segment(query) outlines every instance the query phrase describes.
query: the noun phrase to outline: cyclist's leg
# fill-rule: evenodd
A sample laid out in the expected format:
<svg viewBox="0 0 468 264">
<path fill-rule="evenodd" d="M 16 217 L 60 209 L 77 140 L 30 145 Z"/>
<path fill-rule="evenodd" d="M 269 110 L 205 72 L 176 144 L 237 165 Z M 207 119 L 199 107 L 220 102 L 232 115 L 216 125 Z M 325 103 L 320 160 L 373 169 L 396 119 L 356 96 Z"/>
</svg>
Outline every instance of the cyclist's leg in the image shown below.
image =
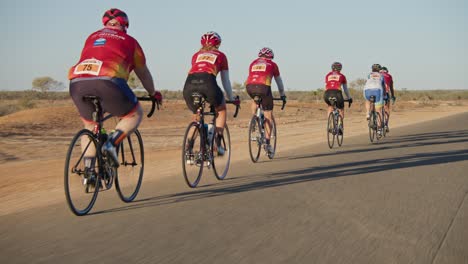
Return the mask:
<svg viewBox="0 0 468 264">
<path fill-rule="evenodd" d="M 376 89 L 374 95 L 376 96 L 375 107 L 376 108 L 375 110 L 379 116 L 381 121 L 378 125 L 379 128 L 382 128 L 384 124 L 382 124 L 383 117 L 381 116 L 382 110 L 381 108 L 384 107 L 384 102 L 383 91 L 382 89 L 378 89 L 377 91 Z"/>
<path fill-rule="evenodd" d="M 327 119 L 328 117 L 333 110 L 333 108 L 329 100 L 327 99 L 331 96 L 334 96 L 331 94 L 332 92 L 331 90 L 327 90 L 324 92 L 323 99 L 325 103 L 326 103 L 328 107 L 327 108 Z"/>
<path fill-rule="evenodd" d="M 363 96 L 365 100 L 366 115 L 366 119 L 368 119 L 369 121 L 370 113 L 370 97 L 371 95 L 370 90 L 366 90 L 366 88 L 363 92 Z"/>
<path fill-rule="evenodd" d="M 344 99 L 342 93 L 342 91 L 338 90 L 336 92 L 337 103 L 337 107 L 339 110 L 340 115 L 344 121 Z"/>
<path fill-rule="evenodd" d="M 95 110 L 94 106 L 91 102 L 83 100 L 83 96 L 88 95 L 96 95 L 96 88 L 94 80 L 83 79 L 79 81 L 74 80 L 70 82 L 70 95 L 74 103 L 78 110 L 85 129 L 93 131 L 96 124 L 92 119 L 92 115 Z M 86 151 L 84 157 L 85 167 L 90 168 L 94 168 L 96 156 L 96 150 L 94 144 L 89 144 L 89 137 L 82 137 L 81 142 L 82 152 Z"/>
<path fill-rule="evenodd" d="M 255 94 L 255 85 L 249 84 L 246 86 L 246 90 L 249 96 L 253 99 Z M 256 102 L 252 100 L 251 109 L 252 115 L 255 115 L 257 110 L 257 106 Z"/>
</svg>

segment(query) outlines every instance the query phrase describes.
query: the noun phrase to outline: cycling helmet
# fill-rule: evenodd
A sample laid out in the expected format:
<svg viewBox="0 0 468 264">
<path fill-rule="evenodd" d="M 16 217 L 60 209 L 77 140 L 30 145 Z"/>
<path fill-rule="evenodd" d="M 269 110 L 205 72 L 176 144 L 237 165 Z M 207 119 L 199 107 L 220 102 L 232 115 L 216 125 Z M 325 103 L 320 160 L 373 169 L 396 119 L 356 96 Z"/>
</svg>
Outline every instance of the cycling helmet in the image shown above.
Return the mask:
<svg viewBox="0 0 468 264">
<path fill-rule="evenodd" d="M 382 68 L 380 64 L 373 64 L 371 68 L 373 72 L 379 72 Z"/>
<path fill-rule="evenodd" d="M 388 71 L 387 67 L 383 66 L 381 67 L 381 71 L 382 71 L 386 73 L 388 73 Z"/>
<path fill-rule="evenodd" d="M 103 25 L 105 26 L 110 20 L 115 19 L 126 29 L 129 27 L 129 21 L 126 13 L 118 9 L 114 8 L 107 10 L 104 14 L 102 18 Z"/>
<path fill-rule="evenodd" d="M 274 54 L 272 50 L 273 49 L 267 48 L 269 47 L 265 47 L 261 49 L 258 54 L 258 57 L 264 57 L 269 59 L 273 59 L 274 58 Z"/>
<path fill-rule="evenodd" d="M 341 71 L 342 67 L 342 64 L 339 62 L 334 62 L 331 67 L 333 69 L 331 70 L 337 71 Z"/>
<path fill-rule="evenodd" d="M 221 38 L 218 33 L 214 32 L 215 31 L 211 31 L 206 33 L 201 37 L 201 42 L 202 46 L 216 46 L 221 44 Z"/>
</svg>

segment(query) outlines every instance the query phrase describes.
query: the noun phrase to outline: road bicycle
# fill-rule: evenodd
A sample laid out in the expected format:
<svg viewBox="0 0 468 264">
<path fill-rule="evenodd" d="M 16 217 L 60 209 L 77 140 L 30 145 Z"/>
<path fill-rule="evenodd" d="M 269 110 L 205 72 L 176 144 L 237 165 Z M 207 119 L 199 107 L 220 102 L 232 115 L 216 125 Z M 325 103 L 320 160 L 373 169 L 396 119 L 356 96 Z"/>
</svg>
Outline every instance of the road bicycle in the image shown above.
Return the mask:
<svg viewBox="0 0 468 264">
<path fill-rule="evenodd" d="M 216 126 L 216 113 L 214 105 L 210 105 L 210 110 L 206 113 L 205 108 L 207 102 L 205 96 L 199 93 L 194 93 L 191 95 L 193 103 L 197 110 L 196 112 L 197 120 L 190 123 L 186 130 L 182 147 L 182 164 L 184 179 L 189 187 L 194 188 L 197 186 L 201 178 L 204 168 L 210 169 L 212 168 L 215 175 L 218 180 L 224 180 L 229 170 L 231 154 L 231 143 L 229 130 L 226 123 L 222 134 L 218 133 Z M 235 101 L 226 101 L 226 103 L 236 104 L 234 116 L 236 118 L 240 106 L 235 103 L 240 101 L 238 96 Z M 205 116 L 212 116 L 211 122 L 205 122 Z"/>
<path fill-rule="evenodd" d="M 377 140 L 377 141 L 386 136 L 386 131 L 384 128 L 385 120 L 385 111 L 383 105 L 378 113 L 375 109 L 375 103 L 376 97 L 374 96 L 370 96 L 370 114 L 368 122 L 369 134 L 370 141 L 371 143 Z"/>
<path fill-rule="evenodd" d="M 140 133 L 137 129 L 126 137 L 116 148 L 119 160 L 119 164 L 114 165 L 102 152 L 102 146 L 106 141 L 110 135 L 108 136 L 103 126 L 104 122 L 114 116 L 108 113 L 104 114 L 101 103 L 101 98 L 94 96 L 84 96 L 83 100 L 91 102 L 95 108 L 93 115 L 93 120 L 96 124 L 93 130 L 83 129 L 78 132 L 73 138 L 68 149 L 65 162 L 64 179 L 65 196 L 70 210 L 76 215 L 81 216 L 87 214 L 92 208 L 96 201 L 98 195 L 101 190 L 109 190 L 115 181 L 115 187 L 120 198 L 124 202 L 130 202 L 135 199 L 141 186 L 144 168 L 144 148 L 142 138 Z M 155 109 L 155 100 L 149 97 L 137 97 L 141 101 L 152 101 L 152 106 L 150 111 L 147 116 L 151 118 Z"/>
<path fill-rule="evenodd" d="M 249 136 L 248 140 L 249 144 L 249 151 L 252 162 L 256 163 L 259 159 L 262 148 L 266 151 L 265 152 L 269 159 L 273 159 L 275 154 L 276 149 L 277 137 L 277 127 L 274 119 L 270 120 L 272 121 L 270 135 L 270 141 L 271 151 L 268 151 L 267 146 L 266 134 L 265 125 L 266 121 L 264 115 L 264 111 L 262 105 L 262 95 L 253 95 L 253 99 L 256 104 L 256 113 L 252 117 L 249 124 Z M 285 108 L 286 101 L 281 98 L 272 98 L 277 101 L 281 100 L 283 103 L 281 109 L 282 110 Z"/>
<path fill-rule="evenodd" d="M 339 110 L 337 106 L 337 98 L 333 96 L 334 97 L 329 97 L 328 100 L 333 108 L 333 111 L 329 114 L 328 118 L 327 127 L 327 137 L 328 145 L 330 149 L 333 148 L 335 140 L 336 139 L 338 146 L 341 146 L 343 141 L 344 135 L 344 122 L 342 117 L 339 113 Z M 349 100 L 344 100 L 344 102 L 349 102 Z M 352 106 L 350 102 L 348 107 Z"/>
</svg>

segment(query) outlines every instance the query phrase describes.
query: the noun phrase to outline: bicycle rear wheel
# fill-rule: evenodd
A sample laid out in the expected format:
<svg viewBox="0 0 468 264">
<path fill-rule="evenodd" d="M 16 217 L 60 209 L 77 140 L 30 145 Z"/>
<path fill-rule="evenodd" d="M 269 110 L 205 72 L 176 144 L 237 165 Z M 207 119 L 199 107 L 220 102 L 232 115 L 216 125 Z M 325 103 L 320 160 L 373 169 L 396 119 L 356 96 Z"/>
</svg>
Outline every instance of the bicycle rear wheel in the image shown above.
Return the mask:
<svg viewBox="0 0 468 264">
<path fill-rule="evenodd" d="M 260 124 L 259 120 L 257 116 L 253 116 L 250 122 L 249 127 L 249 151 L 251 159 L 254 163 L 258 161 L 260 155 L 262 143 L 262 137 Z"/>
<path fill-rule="evenodd" d="M 375 112 L 371 112 L 369 118 L 368 124 L 369 134 L 370 142 L 373 143 L 376 135 L 376 128 L 377 130 L 376 122 L 375 118 L 376 118 Z"/>
<path fill-rule="evenodd" d="M 336 137 L 338 145 L 338 146 L 342 146 L 344 135 L 344 124 L 343 119 L 340 114 L 339 116 L 338 114 L 336 122 L 337 121 L 335 125 L 336 125 Z"/>
<path fill-rule="evenodd" d="M 203 130 L 199 128 L 201 127 L 195 122 L 189 124 L 186 130 L 182 147 L 182 165 L 184 177 L 186 182 L 189 187 L 194 188 L 198 185 L 203 171 L 204 163 L 204 147 L 203 147 L 205 143 Z"/>
<path fill-rule="evenodd" d="M 382 131 L 384 130 L 382 125 L 383 123 L 382 124 L 380 113 L 379 115 L 376 111 L 375 116 L 375 127 L 376 127 L 375 131 L 376 135 L 376 139 L 379 140 L 383 137 L 383 133 Z"/>
<path fill-rule="evenodd" d="M 116 171 L 115 184 L 117 192 L 121 200 L 125 202 L 130 202 L 134 200 L 138 194 L 142 183 L 144 168 L 144 151 L 142 138 L 139 131 L 137 130 L 127 136 L 119 145 L 117 149 L 119 155 L 120 165 Z"/>
<path fill-rule="evenodd" d="M 272 127 L 270 135 L 270 144 L 272 147 L 272 152 L 267 153 L 269 159 L 273 159 L 275 155 L 276 151 L 277 138 L 277 134 L 276 123 L 274 119 L 272 119 Z"/>
<path fill-rule="evenodd" d="M 328 145 L 330 149 L 333 148 L 335 137 L 335 128 L 334 115 L 332 111 L 329 115 L 328 119 L 327 128 L 327 137 Z"/>
<path fill-rule="evenodd" d="M 70 209 L 75 215 L 80 216 L 87 214 L 92 208 L 96 201 L 100 186 L 99 168 L 101 167 L 101 157 L 96 155 L 99 146 L 94 137 L 93 133 L 89 130 L 83 129 L 76 134 L 70 143 L 65 162 L 64 177 L 64 186 L 67 203 Z"/>
<path fill-rule="evenodd" d="M 223 180 L 226 176 L 228 172 L 230 166 L 231 150 L 230 133 L 227 125 L 225 125 L 224 131 L 222 136 L 219 136 L 217 132 L 215 132 L 213 139 L 211 143 L 211 148 L 213 160 L 213 167 L 215 175 L 218 180 Z"/>
</svg>

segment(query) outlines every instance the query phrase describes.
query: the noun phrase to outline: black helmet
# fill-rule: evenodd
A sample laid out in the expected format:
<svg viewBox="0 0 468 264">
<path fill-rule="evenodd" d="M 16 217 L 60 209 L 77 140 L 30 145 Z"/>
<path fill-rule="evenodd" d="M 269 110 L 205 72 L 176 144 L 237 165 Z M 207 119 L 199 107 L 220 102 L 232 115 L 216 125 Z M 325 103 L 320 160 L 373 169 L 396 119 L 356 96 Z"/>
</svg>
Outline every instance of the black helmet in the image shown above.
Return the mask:
<svg viewBox="0 0 468 264">
<path fill-rule="evenodd" d="M 387 73 L 388 73 L 388 71 L 387 67 L 383 66 L 381 67 L 381 71 L 383 71 Z"/>
<path fill-rule="evenodd" d="M 342 67 L 342 64 L 339 62 L 334 62 L 331 67 L 333 71 L 334 70 L 337 71 L 341 71 Z"/>
<path fill-rule="evenodd" d="M 380 64 L 373 64 L 371 68 L 373 72 L 379 72 L 382 68 Z"/>
</svg>

